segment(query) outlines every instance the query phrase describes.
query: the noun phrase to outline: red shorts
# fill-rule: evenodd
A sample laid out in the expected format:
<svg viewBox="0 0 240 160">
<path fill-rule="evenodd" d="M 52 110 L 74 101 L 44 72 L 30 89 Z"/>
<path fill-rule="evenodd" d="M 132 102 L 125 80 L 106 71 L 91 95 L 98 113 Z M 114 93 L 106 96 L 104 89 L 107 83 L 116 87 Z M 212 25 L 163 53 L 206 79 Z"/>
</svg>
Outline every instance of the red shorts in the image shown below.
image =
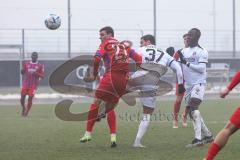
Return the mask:
<svg viewBox="0 0 240 160">
<path fill-rule="evenodd" d="M 178 96 L 183 96 L 185 94 L 183 93 L 179 93 L 178 90 L 178 84 L 176 82 L 176 91 L 175 95 Z"/>
<path fill-rule="evenodd" d="M 230 120 L 230 121 L 235 127 L 240 128 L 240 108 L 239 106 L 231 116 L 229 120 Z"/>
<path fill-rule="evenodd" d="M 21 95 L 28 95 L 32 97 L 33 96 L 34 96 L 36 89 L 30 88 L 22 88 L 21 91 Z"/>
<path fill-rule="evenodd" d="M 120 97 L 125 93 L 126 87 L 128 80 L 128 73 L 126 72 L 108 72 L 104 74 L 103 77 L 100 82 L 97 89 L 96 88 L 95 97 L 97 98 L 105 101 L 106 102 L 113 103 L 117 103 L 118 102 Z"/>
</svg>

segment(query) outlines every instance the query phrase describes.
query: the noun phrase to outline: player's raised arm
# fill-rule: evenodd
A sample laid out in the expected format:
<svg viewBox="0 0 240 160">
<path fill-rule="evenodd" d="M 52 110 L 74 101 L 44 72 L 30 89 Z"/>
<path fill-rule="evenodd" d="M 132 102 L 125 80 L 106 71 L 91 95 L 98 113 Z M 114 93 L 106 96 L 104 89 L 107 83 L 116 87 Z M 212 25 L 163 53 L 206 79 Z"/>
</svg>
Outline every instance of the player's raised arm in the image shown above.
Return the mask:
<svg viewBox="0 0 240 160">
<path fill-rule="evenodd" d="M 142 64 L 142 56 L 135 51 L 136 50 L 131 49 L 130 51 L 130 55 L 129 53 L 131 59 L 133 59 L 138 67 L 139 66 Z"/>
<path fill-rule="evenodd" d="M 228 95 L 228 94 L 240 81 L 240 69 L 233 77 L 229 84 L 228 85 L 224 90 L 220 92 L 220 97 L 223 98 L 227 95 Z"/>
</svg>

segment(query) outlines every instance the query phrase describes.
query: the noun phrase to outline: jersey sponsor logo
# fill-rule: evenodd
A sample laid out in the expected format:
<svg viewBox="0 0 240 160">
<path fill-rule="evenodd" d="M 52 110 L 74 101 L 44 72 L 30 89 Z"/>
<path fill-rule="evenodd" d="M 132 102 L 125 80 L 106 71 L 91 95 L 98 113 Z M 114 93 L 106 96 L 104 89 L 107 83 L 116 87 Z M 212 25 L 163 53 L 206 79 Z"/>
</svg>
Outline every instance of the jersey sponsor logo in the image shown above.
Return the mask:
<svg viewBox="0 0 240 160">
<path fill-rule="evenodd" d="M 188 58 L 186 58 L 184 59 L 188 62 L 195 62 L 196 60 L 196 58 L 192 56 Z"/>
</svg>

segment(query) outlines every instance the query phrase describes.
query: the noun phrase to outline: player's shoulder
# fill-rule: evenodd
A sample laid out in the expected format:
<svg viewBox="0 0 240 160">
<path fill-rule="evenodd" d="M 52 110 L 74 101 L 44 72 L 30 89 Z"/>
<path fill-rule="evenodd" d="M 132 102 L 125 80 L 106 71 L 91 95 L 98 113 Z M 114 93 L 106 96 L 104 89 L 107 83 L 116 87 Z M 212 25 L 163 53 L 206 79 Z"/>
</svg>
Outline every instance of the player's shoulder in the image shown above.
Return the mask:
<svg viewBox="0 0 240 160">
<path fill-rule="evenodd" d="M 186 47 L 179 50 L 182 52 L 182 53 L 190 51 L 192 49 L 190 47 Z"/>
<path fill-rule="evenodd" d="M 200 54 L 204 55 L 208 55 L 208 53 L 207 49 L 203 48 L 202 46 L 198 45 L 197 48 L 200 53 Z"/>
<path fill-rule="evenodd" d="M 141 54 L 145 53 L 147 48 L 144 46 L 139 48 L 138 47 L 137 51 L 140 55 Z"/>
<path fill-rule="evenodd" d="M 27 66 L 31 65 L 31 61 L 25 61 L 23 64 Z"/>
<path fill-rule="evenodd" d="M 118 43 L 120 42 L 116 39 L 114 38 L 110 38 L 108 39 L 106 39 L 103 43 L 105 44 L 112 43 L 110 44 L 114 43 Z"/>
</svg>

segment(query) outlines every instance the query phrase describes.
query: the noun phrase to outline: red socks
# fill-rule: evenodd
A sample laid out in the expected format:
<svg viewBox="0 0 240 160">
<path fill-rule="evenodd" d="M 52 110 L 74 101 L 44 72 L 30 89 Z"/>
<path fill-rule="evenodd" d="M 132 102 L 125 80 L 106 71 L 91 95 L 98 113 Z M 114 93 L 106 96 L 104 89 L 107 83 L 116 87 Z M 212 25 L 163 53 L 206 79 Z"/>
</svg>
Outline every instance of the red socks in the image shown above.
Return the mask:
<svg viewBox="0 0 240 160">
<path fill-rule="evenodd" d="M 98 108 L 99 108 L 96 104 L 92 104 L 90 107 L 88 115 L 87 127 L 86 131 L 91 132 L 92 132 L 93 127 L 95 123 L 96 119 L 98 115 Z"/>
<path fill-rule="evenodd" d="M 208 150 L 208 152 L 206 156 L 206 160 L 213 160 L 214 158 L 220 150 L 221 149 L 216 143 L 212 142 Z"/>
<path fill-rule="evenodd" d="M 95 124 L 96 119 L 98 115 L 98 108 L 99 108 L 96 104 L 92 104 L 90 107 L 88 116 L 87 127 L 86 131 L 88 132 L 92 132 L 94 124 Z M 105 114 L 107 114 L 107 119 L 111 135 L 112 133 L 116 133 L 116 117 L 115 112 L 112 108 L 112 110 Z"/>
<path fill-rule="evenodd" d="M 116 132 L 116 118 L 115 111 L 113 110 L 107 113 L 107 119 L 110 131 L 110 134 L 115 134 Z"/>
</svg>

